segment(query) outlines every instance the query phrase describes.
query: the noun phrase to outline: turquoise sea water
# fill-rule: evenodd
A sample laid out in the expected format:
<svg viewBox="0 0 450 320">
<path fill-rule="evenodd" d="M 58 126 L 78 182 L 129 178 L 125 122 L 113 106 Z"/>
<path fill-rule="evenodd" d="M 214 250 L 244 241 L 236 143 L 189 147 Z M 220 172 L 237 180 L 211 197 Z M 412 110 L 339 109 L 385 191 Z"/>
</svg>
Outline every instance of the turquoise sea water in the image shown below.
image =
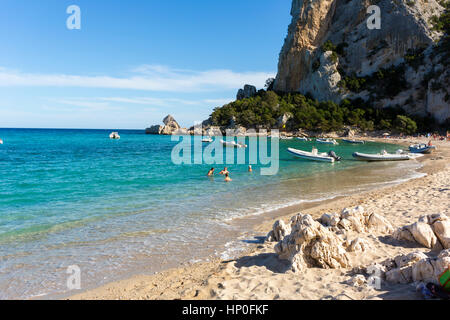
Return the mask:
<svg viewBox="0 0 450 320">
<path fill-rule="evenodd" d="M 329 198 L 373 187 L 391 181 L 413 177 L 417 162 L 369 164 L 352 160 L 351 154 L 357 150 L 363 152 L 395 151 L 399 147 L 369 142 L 365 145 L 353 145 L 341 142 L 339 146 L 320 145 L 296 140 L 280 141 L 280 171 L 274 176 L 260 176 L 258 165 L 253 165 L 253 174 L 247 173 L 247 165 L 228 165 L 234 182 L 226 184 L 221 176 L 210 178 L 205 176 L 211 165 L 174 165 L 171 160 L 172 149 L 178 143 L 165 136 L 149 136 L 140 131 L 120 131 L 121 141 L 109 140 L 110 130 L 74 130 L 0 129 L 0 138 L 5 141 L 0 147 L 0 299 L 33 297 L 66 292 L 67 266 L 78 265 L 82 272 L 82 288 L 91 287 L 140 271 L 154 272 L 181 262 L 198 259 L 207 254 L 221 251 L 230 233 L 243 231 L 243 226 L 231 222 L 241 217 L 259 214 L 289 205 Z M 321 151 L 335 150 L 345 160 L 334 164 L 310 162 L 294 158 L 285 151 L 288 146 L 310 151 L 314 144 Z"/>
</svg>

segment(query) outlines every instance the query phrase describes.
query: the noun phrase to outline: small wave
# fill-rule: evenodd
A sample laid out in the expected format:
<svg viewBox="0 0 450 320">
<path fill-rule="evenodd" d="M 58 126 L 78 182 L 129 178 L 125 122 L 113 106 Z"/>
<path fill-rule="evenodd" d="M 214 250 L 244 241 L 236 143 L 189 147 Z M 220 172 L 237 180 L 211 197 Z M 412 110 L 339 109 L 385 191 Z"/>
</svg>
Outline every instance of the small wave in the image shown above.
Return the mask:
<svg viewBox="0 0 450 320">
<path fill-rule="evenodd" d="M 249 245 L 244 243 L 244 242 L 237 240 L 225 243 L 225 250 L 221 252 L 216 252 L 216 255 L 220 257 L 221 260 L 230 260 L 240 256 L 241 253 L 245 251 L 248 247 Z"/>
<path fill-rule="evenodd" d="M 330 195 L 332 196 L 320 197 L 313 199 L 289 200 L 282 202 L 284 203 L 266 204 L 262 205 L 258 208 L 252 208 L 251 210 L 245 209 L 237 210 L 227 213 L 227 217 L 224 218 L 223 221 L 229 222 L 237 219 L 261 215 L 267 213 L 272 212 L 290 207 L 297 206 L 306 203 L 312 203 L 325 201 L 334 199 L 341 195 Z"/>
</svg>

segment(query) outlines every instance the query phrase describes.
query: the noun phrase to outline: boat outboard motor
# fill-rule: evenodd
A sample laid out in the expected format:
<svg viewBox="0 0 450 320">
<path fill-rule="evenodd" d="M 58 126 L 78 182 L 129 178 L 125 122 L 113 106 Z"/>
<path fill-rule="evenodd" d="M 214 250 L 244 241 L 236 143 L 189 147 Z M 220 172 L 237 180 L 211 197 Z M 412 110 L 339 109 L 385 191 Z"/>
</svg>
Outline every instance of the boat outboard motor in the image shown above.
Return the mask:
<svg viewBox="0 0 450 320">
<path fill-rule="evenodd" d="M 340 161 L 342 158 L 336 155 L 337 154 L 333 151 L 330 151 L 328 154 L 329 156 L 333 158 L 337 161 Z"/>
</svg>

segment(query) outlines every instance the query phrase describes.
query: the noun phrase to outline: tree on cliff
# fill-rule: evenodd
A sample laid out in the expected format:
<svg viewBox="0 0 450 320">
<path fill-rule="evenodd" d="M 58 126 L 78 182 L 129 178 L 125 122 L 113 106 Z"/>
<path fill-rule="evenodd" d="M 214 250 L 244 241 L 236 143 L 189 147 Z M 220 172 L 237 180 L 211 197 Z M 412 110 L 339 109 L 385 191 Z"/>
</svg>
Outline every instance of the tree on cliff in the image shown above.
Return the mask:
<svg viewBox="0 0 450 320">
<path fill-rule="evenodd" d="M 265 87 L 267 91 L 273 91 L 274 86 L 275 82 L 275 78 L 270 78 L 268 79 L 267 79 L 265 83 Z"/>
<path fill-rule="evenodd" d="M 395 129 L 401 133 L 410 134 L 414 134 L 417 130 L 417 126 L 416 122 L 406 116 L 398 115 L 394 123 Z"/>
</svg>

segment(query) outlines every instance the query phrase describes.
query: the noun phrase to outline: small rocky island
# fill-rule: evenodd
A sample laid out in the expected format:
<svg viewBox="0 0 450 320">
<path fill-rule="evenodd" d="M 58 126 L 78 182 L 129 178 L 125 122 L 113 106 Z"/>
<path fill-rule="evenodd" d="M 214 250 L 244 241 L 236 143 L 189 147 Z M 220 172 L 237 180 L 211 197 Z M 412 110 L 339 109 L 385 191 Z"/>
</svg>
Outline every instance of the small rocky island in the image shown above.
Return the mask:
<svg viewBox="0 0 450 320">
<path fill-rule="evenodd" d="M 173 134 L 182 135 L 187 135 L 189 131 L 185 128 L 181 128 L 181 127 L 174 118 L 173 116 L 169 115 L 163 119 L 163 121 L 164 125 L 154 125 L 146 129 L 146 134 L 159 135 L 175 135 Z"/>
<path fill-rule="evenodd" d="M 225 134 L 225 130 L 224 130 L 218 126 L 212 126 L 209 120 L 205 120 L 202 124 L 202 128 L 193 126 L 188 129 L 186 128 L 182 128 L 177 122 L 172 115 L 167 115 L 163 120 L 164 125 L 154 125 L 150 127 L 145 130 L 146 134 L 153 135 L 189 135 L 220 136 Z"/>
</svg>

